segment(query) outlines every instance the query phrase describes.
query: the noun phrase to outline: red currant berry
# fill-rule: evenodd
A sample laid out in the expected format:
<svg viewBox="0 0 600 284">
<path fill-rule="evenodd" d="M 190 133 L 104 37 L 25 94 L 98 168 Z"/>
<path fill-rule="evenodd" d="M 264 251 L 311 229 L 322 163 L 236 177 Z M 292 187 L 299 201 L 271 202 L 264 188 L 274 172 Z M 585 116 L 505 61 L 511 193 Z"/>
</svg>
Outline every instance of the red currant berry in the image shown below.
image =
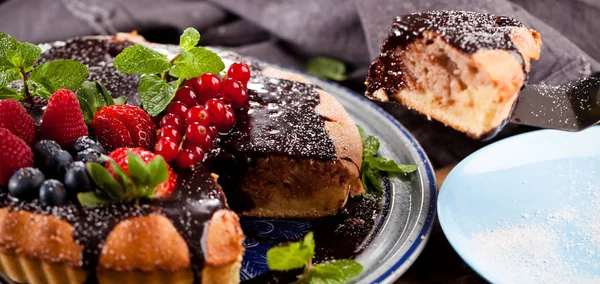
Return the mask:
<svg viewBox="0 0 600 284">
<path fill-rule="evenodd" d="M 180 151 L 177 157 L 177 161 L 176 162 L 179 167 L 185 169 L 194 168 L 196 164 L 202 161 L 203 157 L 195 153 L 190 150 L 185 149 L 185 150 Z"/>
<path fill-rule="evenodd" d="M 221 86 L 221 79 L 217 75 L 210 73 L 205 73 L 199 77 L 188 80 L 185 85 L 192 86 L 198 99 L 199 103 L 203 103 L 209 99 L 213 98 L 218 97 Z"/>
<path fill-rule="evenodd" d="M 185 149 L 191 151 L 191 152 L 196 154 L 201 157 L 204 158 L 205 154 L 205 152 L 200 145 L 195 144 L 188 141 L 184 142 L 182 149 Z"/>
<path fill-rule="evenodd" d="M 168 125 L 164 127 L 163 127 L 159 130 L 158 137 L 156 138 L 160 139 L 164 138 L 168 140 L 171 140 L 177 143 L 180 143 L 182 138 L 180 131 L 173 126 L 172 125 Z"/>
<path fill-rule="evenodd" d="M 185 86 L 183 86 L 177 90 L 176 94 L 173 100 L 182 102 L 189 108 L 198 105 L 197 100 L 195 93 L 192 88 Z"/>
<path fill-rule="evenodd" d="M 224 133 L 227 132 L 232 129 L 235 121 L 235 117 L 233 111 L 234 110 L 228 109 L 225 114 L 225 116 L 223 120 L 219 123 L 215 124 L 215 125 L 219 131 Z"/>
<path fill-rule="evenodd" d="M 165 160 L 166 162 L 170 162 L 176 159 L 178 155 L 178 145 L 175 141 L 163 138 L 158 140 L 157 144 L 155 146 L 155 153 L 162 156 Z"/>
<path fill-rule="evenodd" d="M 208 132 L 211 138 L 212 137 L 214 139 L 218 136 L 218 132 L 217 128 L 213 125 L 212 125 L 208 127 Z"/>
<path fill-rule="evenodd" d="M 246 85 L 250 78 L 250 71 L 249 67 L 245 64 L 240 62 L 234 62 L 236 63 L 231 64 L 228 70 L 227 75 L 228 78 L 232 78 L 239 81 L 243 83 L 244 87 Z"/>
<path fill-rule="evenodd" d="M 209 115 L 211 123 L 216 125 L 225 119 L 226 106 L 224 102 L 222 100 L 216 99 L 212 99 L 208 100 L 204 105 L 205 108 Z"/>
<path fill-rule="evenodd" d="M 184 119 L 186 115 L 188 108 L 184 103 L 177 101 L 173 101 L 175 102 L 171 102 L 167 109 L 167 112 L 178 116 L 182 119 Z"/>
<path fill-rule="evenodd" d="M 211 138 L 206 127 L 197 123 L 195 123 L 188 126 L 186 130 L 186 139 L 190 142 L 197 144 L 205 150 L 209 150 L 212 146 L 212 141 L 213 143 L 212 136 Z"/>
<path fill-rule="evenodd" d="M 248 100 L 248 96 L 246 91 L 243 86 L 240 82 L 232 78 L 228 78 L 223 81 L 221 89 L 221 93 L 223 100 L 224 100 L 232 104 L 233 107 L 237 109 L 242 107 L 246 104 Z"/>
<path fill-rule="evenodd" d="M 176 129 L 181 132 L 185 129 L 185 126 L 182 119 L 178 116 L 174 114 L 170 113 L 168 113 L 161 119 L 160 124 L 161 127 L 172 126 Z"/>
<path fill-rule="evenodd" d="M 196 106 L 189 109 L 186 114 L 186 125 L 190 125 L 196 122 L 207 127 L 208 127 L 210 121 L 209 119 L 209 115 L 208 113 L 203 106 Z"/>
</svg>

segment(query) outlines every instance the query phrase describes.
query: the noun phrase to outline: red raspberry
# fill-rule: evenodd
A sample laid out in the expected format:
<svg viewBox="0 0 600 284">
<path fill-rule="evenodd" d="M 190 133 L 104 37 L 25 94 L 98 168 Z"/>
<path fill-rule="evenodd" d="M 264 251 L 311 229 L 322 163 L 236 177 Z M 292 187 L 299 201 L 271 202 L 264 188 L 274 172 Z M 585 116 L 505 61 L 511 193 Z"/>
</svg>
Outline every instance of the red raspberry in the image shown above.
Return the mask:
<svg viewBox="0 0 600 284">
<path fill-rule="evenodd" d="M 160 124 L 161 127 L 164 127 L 168 125 L 172 126 L 178 130 L 180 132 L 185 130 L 185 125 L 183 122 L 182 118 L 174 114 L 168 113 L 161 119 Z"/>
<path fill-rule="evenodd" d="M 204 106 L 209 115 L 211 124 L 218 124 L 225 120 L 226 104 L 221 100 L 213 98 L 207 101 Z"/>
<path fill-rule="evenodd" d="M 194 90 L 200 104 L 202 104 L 209 99 L 218 97 L 220 91 L 221 85 L 221 79 L 217 75 L 210 73 L 205 73 L 199 77 L 190 79 L 183 85 L 192 87 Z"/>
<path fill-rule="evenodd" d="M 208 127 L 210 121 L 209 119 L 209 115 L 208 113 L 203 106 L 196 106 L 189 109 L 186 114 L 186 125 L 190 125 L 194 123 L 198 123 L 207 127 Z"/>
<path fill-rule="evenodd" d="M 197 98 L 192 88 L 187 86 L 182 86 L 182 87 L 178 89 L 174 98 L 173 101 L 178 101 L 182 102 L 189 108 L 198 105 Z"/>
<path fill-rule="evenodd" d="M 80 107 L 79 102 L 75 94 L 69 90 L 62 89 L 57 91 L 50 97 L 45 111 L 42 117 L 42 122 L 40 126 L 40 135 L 42 139 L 55 141 L 63 148 L 68 148 L 78 138 L 84 136 L 88 136 L 88 129 L 85 123 L 83 114 Z"/>
<path fill-rule="evenodd" d="M 30 116 L 22 105 L 14 100 L 10 99 L 3 100 L 0 100 L 0 126 L 9 130 L 15 135 L 24 140 L 29 146 L 35 142 L 36 134 L 36 126 L 32 117 Z"/>
<path fill-rule="evenodd" d="M 183 102 L 176 101 L 172 101 L 174 102 L 171 102 L 167 109 L 167 112 L 171 114 L 174 114 L 178 116 L 182 119 L 185 119 L 188 108 Z"/>
<path fill-rule="evenodd" d="M 232 78 L 241 82 L 245 87 L 246 85 L 250 79 L 251 74 L 250 71 L 249 67 L 245 64 L 240 62 L 236 62 L 232 64 L 231 64 L 229 68 L 228 69 L 227 76 L 228 78 Z"/>
<path fill-rule="evenodd" d="M 165 160 L 165 161 L 169 162 L 173 161 L 177 158 L 178 152 L 178 143 L 170 139 L 162 138 L 160 139 L 159 139 L 155 146 L 155 153 L 162 156 Z"/>
<path fill-rule="evenodd" d="M 8 129 L 0 127 L 0 162 L 0 185 L 7 185 L 10 178 L 18 169 L 26 167 L 33 167 L 33 153 L 30 147 L 20 138 L 12 133 Z"/>
</svg>

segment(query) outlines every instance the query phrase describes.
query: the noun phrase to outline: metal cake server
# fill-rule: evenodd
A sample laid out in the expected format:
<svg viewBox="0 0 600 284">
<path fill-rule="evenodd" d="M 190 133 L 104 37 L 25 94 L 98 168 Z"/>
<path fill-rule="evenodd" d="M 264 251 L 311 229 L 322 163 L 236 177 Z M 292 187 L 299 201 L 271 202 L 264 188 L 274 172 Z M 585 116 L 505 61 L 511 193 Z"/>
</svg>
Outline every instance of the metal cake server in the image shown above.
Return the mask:
<svg viewBox="0 0 600 284">
<path fill-rule="evenodd" d="M 510 122 L 518 124 L 550 129 L 554 129 L 566 131 L 579 131 L 600 123 L 600 78 L 592 77 L 587 77 L 570 81 L 561 85 L 527 85 L 521 90 L 517 101 L 510 116 Z"/>
</svg>

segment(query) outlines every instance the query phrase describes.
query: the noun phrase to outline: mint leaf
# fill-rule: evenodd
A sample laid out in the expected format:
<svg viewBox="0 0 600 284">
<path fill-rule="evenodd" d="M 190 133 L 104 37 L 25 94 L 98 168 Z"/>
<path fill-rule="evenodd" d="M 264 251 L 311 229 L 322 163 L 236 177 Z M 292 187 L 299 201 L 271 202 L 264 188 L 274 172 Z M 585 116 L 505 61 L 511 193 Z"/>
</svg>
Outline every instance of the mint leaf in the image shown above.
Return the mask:
<svg viewBox="0 0 600 284">
<path fill-rule="evenodd" d="M 353 260 L 334 260 L 314 266 L 305 283 L 314 284 L 344 284 L 350 280 L 359 276 L 363 269 L 361 264 Z"/>
<path fill-rule="evenodd" d="M 272 248 L 267 251 L 267 264 L 271 270 L 282 271 L 286 271 L 305 267 L 310 262 L 314 255 L 315 244 L 314 240 L 313 233 L 309 232 L 300 242 L 293 242 L 283 246 L 277 246 Z"/>
<path fill-rule="evenodd" d="M 314 76 L 326 79 L 337 81 L 342 81 L 348 79 L 345 75 L 346 71 L 346 67 L 344 63 L 338 60 L 332 58 L 324 57 L 315 57 L 308 62 L 306 67 L 306 71 L 310 74 Z"/>
<path fill-rule="evenodd" d="M 22 99 L 22 96 L 15 90 L 9 87 L 3 86 L 4 87 L 0 87 L 0 100 L 5 99 L 12 99 L 18 101 Z"/>
<path fill-rule="evenodd" d="M 78 193 L 77 198 L 81 205 L 85 207 L 94 207 L 104 205 L 110 203 L 110 200 L 103 198 L 93 191 Z"/>
<path fill-rule="evenodd" d="M 27 82 L 30 90 L 34 95 L 40 96 L 45 98 L 49 98 L 51 94 L 60 89 L 67 89 L 75 91 L 80 88 L 80 87 L 86 79 L 88 74 L 87 67 L 79 62 L 73 60 L 63 59 L 42 64 L 33 69 Z"/>
<path fill-rule="evenodd" d="M 118 179 L 124 190 L 119 199 L 125 199 L 125 201 L 130 201 L 130 198 L 133 199 L 132 195 L 135 195 L 135 186 L 128 174 L 124 172 L 122 168 L 117 165 L 115 161 L 111 159 L 109 162 L 111 166 L 111 168 L 114 172 L 118 178 Z"/>
<path fill-rule="evenodd" d="M 215 53 L 201 47 L 196 47 L 190 50 L 185 50 L 181 52 L 180 56 L 175 59 L 174 65 L 171 69 L 169 74 L 181 79 L 185 79 L 197 77 L 205 73 L 219 74 L 225 67 L 225 66 L 220 57 Z"/>
<path fill-rule="evenodd" d="M 171 65 L 166 56 L 156 51 L 141 45 L 135 45 L 125 49 L 115 58 L 114 63 L 115 68 L 124 73 L 131 74 L 156 74 L 168 71 Z"/>
<path fill-rule="evenodd" d="M 368 160 L 369 167 L 374 170 L 383 171 L 393 173 L 408 173 L 416 171 L 417 166 L 413 164 L 409 165 L 401 164 L 397 164 L 395 161 L 386 159 L 382 157 L 374 157 Z"/>
<path fill-rule="evenodd" d="M 123 194 L 124 190 L 122 186 L 116 181 L 107 169 L 100 165 L 95 163 L 88 162 L 87 165 L 88 172 L 90 176 L 93 180 L 95 184 L 107 194 L 110 199 L 115 200 L 119 200 Z"/>
<path fill-rule="evenodd" d="M 359 132 L 361 139 L 361 141 L 364 141 L 367 137 L 367 136 L 363 128 L 357 125 L 357 128 Z"/>
<path fill-rule="evenodd" d="M 175 81 L 167 83 L 158 76 L 156 75 L 143 75 L 141 78 L 140 84 L 138 89 L 143 107 L 148 113 L 151 116 L 155 116 L 161 113 L 169 104 L 175 95 L 179 82 Z"/>
<path fill-rule="evenodd" d="M 368 188 L 372 188 L 367 185 L 370 185 L 375 188 L 378 192 L 383 192 L 383 187 L 382 187 L 380 179 L 381 179 L 381 175 L 379 173 L 368 168 L 363 168 L 362 172 L 361 174 L 365 176 L 361 178 L 363 182 L 363 184 Z"/>
<path fill-rule="evenodd" d="M 198 43 L 200 39 L 200 35 L 199 33 L 196 29 L 192 28 L 186 28 L 180 37 L 180 46 L 181 50 L 190 50 L 194 48 Z"/>
<path fill-rule="evenodd" d="M 4 33 L 0 33 L 0 70 L 15 69 L 19 70 L 24 70 L 25 72 L 29 72 L 41 54 L 41 49 L 36 45 L 29 43 L 22 43 Z"/>
<path fill-rule="evenodd" d="M 5 69 L 4 70 L 2 66 L 0 66 L 0 86 L 5 86 L 9 83 L 21 78 L 21 74 L 18 68 L 9 68 Z"/>
<path fill-rule="evenodd" d="M 374 155 L 378 152 L 380 146 L 380 142 L 379 141 L 376 137 L 372 136 L 368 136 L 367 138 L 363 140 L 363 157 L 370 157 Z"/>
<path fill-rule="evenodd" d="M 127 98 L 124 96 L 120 96 L 122 97 L 114 98 L 113 100 L 115 105 L 119 105 L 126 104 L 127 102 Z"/>
</svg>

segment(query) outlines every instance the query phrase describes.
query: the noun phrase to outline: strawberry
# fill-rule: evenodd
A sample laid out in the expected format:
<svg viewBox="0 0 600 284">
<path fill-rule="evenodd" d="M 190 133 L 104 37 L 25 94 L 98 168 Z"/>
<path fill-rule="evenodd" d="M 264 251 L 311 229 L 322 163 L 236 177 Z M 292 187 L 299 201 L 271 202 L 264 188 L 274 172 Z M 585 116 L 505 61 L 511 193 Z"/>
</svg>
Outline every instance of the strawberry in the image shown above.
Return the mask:
<svg viewBox="0 0 600 284">
<path fill-rule="evenodd" d="M 83 136 L 88 136 L 88 130 L 76 95 L 71 90 L 62 89 L 55 92 L 48 101 L 48 104 L 42 118 L 42 122 L 40 126 L 40 137 L 45 140 L 54 140 L 63 148 L 69 148 L 76 139 Z"/>
<path fill-rule="evenodd" d="M 12 133 L 8 129 L 0 127 L 0 162 L 0 185 L 7 185 L 9 179 L 18 169 L 26 167 L 33 167 L 33 153 L 30 147 L 20 138 Z"/>
<path fill-rule="evenodd" d="M 142 148 L 126 148 L 122 147 L 124 148 L 119 148 L 110 153 L 109 155 L 123 171 L 129 174 L 127 156 L 130 151 L 136 154 L 147 164 L 158 155 L 151 152 Z M 168 180 L 163 183 L 157 187 L 157 196 L 165 196 L 171 193 L 174 189 L 176 185 L 176 176 L 170 166 L 167 164 L 166 166 L 169 174 Z M 106 162 L 106 166 L 111 174 L 115 175 L 114 171 L 110 162 Z"/>
<path fill-rule="evenodd" d="M 35 122 L 22 105 L 16 101 L 11 99 L 6 99 L 4 100 L 0 100 L 0 126 L 9 130 L 15 135 L 24 140 L 28 145 L 32 145 L 35 141 L 36 135 L 36 127 Z"/>
<path fill-rule="evenodd" d="M 91 125 L 95 132 L 96 136 L 102 145 L 108 150 L 113 150 L 122 147 L 140 147 L 151 150 L 156 142 L 156 125 L 147 113 L 138 107 L 127 105 L 112 105 L 100 109 L 95 115 Z"/>
</svg>

